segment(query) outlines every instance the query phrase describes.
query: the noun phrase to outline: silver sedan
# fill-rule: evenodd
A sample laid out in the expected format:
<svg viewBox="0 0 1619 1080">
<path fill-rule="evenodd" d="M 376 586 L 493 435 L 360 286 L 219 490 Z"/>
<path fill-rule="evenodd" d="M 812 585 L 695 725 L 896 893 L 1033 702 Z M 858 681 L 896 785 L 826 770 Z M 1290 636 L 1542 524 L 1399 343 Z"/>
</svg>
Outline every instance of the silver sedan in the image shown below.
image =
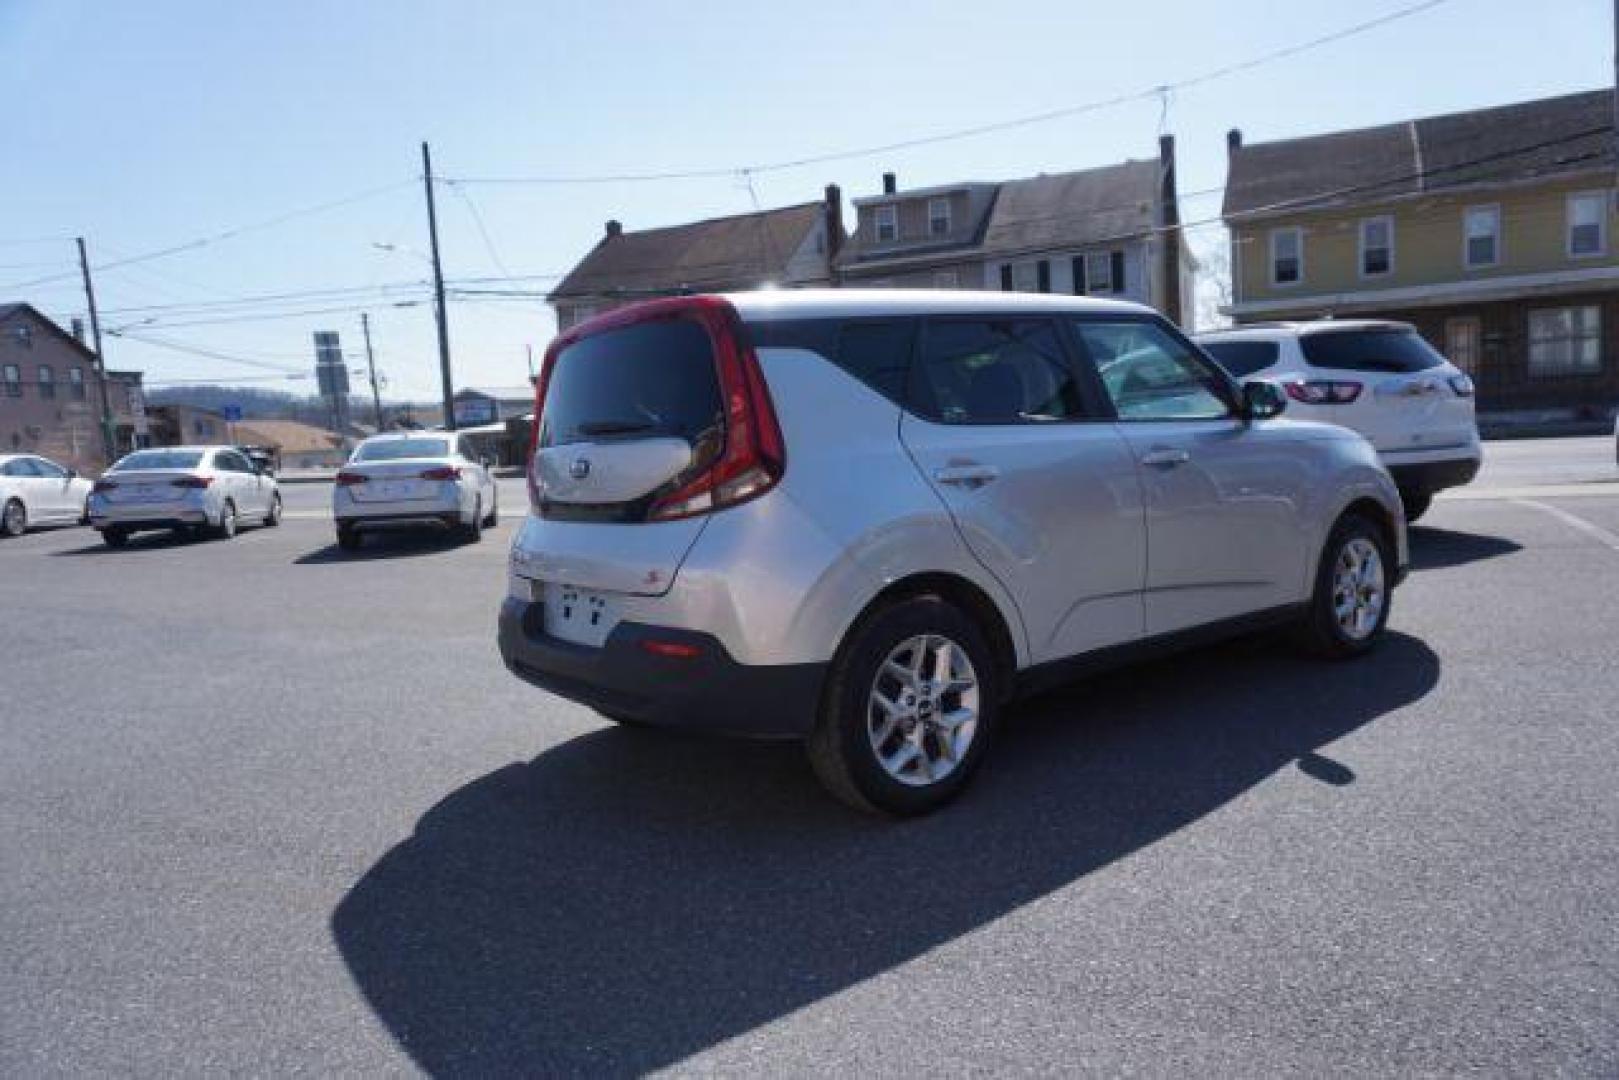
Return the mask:
<svg viewBox="0 0 1619 1080">
<path fill-rule="evenodd" d="M 169 529 L 193 534 L 206 530 L 225 540 L 234 537 L 240 524 L 253 521 L 272 527 L 281 522 L 282 501 L 274 475 L 255 465 L 239 448 L 227 446 L 189 446 L 136 451 L 117 462 L 94 486 L 89 501 L 89 519 L 109 546 L 121 547 L 135 531 Z"/>
<path fill-rule="evenodd" d="M 382 434 L 363 441 L 336 476 L 332 506 L 339 546 L 345 550 L 357 550 L 366 531 L 426 526 L 455 530 L 468 540 L 479 540 L 483 527 L 495 525 L 498 514 L 496 485 L 486 463 L 477 456 L 465 437 L 452 433 L 426 431 Z"/>
</svg>

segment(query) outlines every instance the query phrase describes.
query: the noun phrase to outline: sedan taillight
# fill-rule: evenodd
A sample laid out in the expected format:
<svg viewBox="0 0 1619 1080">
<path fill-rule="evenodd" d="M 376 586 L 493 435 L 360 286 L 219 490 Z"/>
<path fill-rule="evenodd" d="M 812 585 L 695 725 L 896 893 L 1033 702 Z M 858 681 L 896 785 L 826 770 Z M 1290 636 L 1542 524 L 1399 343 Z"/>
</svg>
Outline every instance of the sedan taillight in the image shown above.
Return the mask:
<svg viewBox="0 0 1619 1080">
<path fill-rule="evenodd" d="M 1353 403 L 1359 397 L 1363 388 L 1361 383 L 1352 381 L 1311 380 L 1307 381 L 1292 381 L 1284 384 L 1285 391 L 1290 398 L 1304 404 L 1316 405 Z"/>
<path fill-rule="evenodd" d="M 431 481 L 448 481 L 457 479 L 460 475 L 461 469 L 451 466 L 429 468 L 420 473 L 420 479 Z"/>
<path fill-rule="evenodd" d="M 362 474 L 346 471 L 341 471 L 336 474 L 335 482 L 338 487 L 348 487 L 363 484 L 368 481 L 368 477 Z"/>
<path fill-rule="evenodd" d="M 189 476 L 176 479 L 171 482 L 173 486 L 186 489 L 198 490 L 207 488 L 213 481 L 212 476 Z"/>
<path fill-rule="evenodd" d="M 104 494 L 116 490 L 119 484 L 105 479 L 95 481 L 91 492 Z"/>
</svg>

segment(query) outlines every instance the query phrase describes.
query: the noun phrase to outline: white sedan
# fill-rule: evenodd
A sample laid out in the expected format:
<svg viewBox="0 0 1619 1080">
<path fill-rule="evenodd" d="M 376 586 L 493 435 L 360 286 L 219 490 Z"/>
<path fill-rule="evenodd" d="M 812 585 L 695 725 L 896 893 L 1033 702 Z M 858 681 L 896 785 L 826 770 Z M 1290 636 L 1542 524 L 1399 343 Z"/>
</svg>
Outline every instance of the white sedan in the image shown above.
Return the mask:
<svg viewBox="0 0 1619 1080">
<path fill-rule="evenodd" d="M 496 524 L 498 512 L 496 485 L 486 463 L 478 457 L 464 437 L 444 432 L 398 432 L 374 436 L 360 443 L 334 480 L 333 511 L 339 545 L 345 551 L 359 548 L 364 532 L 402 527 L 431 526 L 453 529 L 469 540 L 480 540 L 482 528 Z"/>
<path fill-rule="evenodd" d="M 51 524 L 78 524 L 86 521 L 88 500 L 92 484 L 73 470 L 35 454 L 0 455 L 0 538 L 21 536 L 29 526 Z"/>
<path fill-rule="evenodd" d="M 207 529 L 221 539 L 233 539 L 241 523 L 258 522 L 270 527 L 281 523 L 282 501 L 275 478 L 250 460 L 239 448 L 228 446 L 185 446 L 135 451 L 119 461 L 94 485 L 89 503 L 89 519 L 109 546 L 122 547 L 134 531 L 171 530 L 193 536 Z"/>
</svg>

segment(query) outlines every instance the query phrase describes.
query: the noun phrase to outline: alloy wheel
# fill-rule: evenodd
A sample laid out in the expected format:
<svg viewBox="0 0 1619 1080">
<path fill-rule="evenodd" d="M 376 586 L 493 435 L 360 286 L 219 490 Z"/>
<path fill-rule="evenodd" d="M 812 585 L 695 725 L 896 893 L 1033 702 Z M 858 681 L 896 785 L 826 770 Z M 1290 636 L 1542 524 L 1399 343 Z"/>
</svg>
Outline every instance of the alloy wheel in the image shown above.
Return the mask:
<svg viewBox="0 0 1619 1080">
<path fill-rule="evenodd" d="M 1334 616 L 1341 632 L 1351 641 L 1360 642 L 1371 636 L 1378 627 L 1387 598 L 1386 584 L 1382 558 L 1376 544 L 1364 537 L 1354 537 L 1348 541 L 1340 551 L 1334 570 L 1332 601 Z"/>
<path fill-rule="evenodd" d="M 866 725 L 871 748 L 885 773 L 908 786 L 924 786 L 938 782 L 956 770 L 967 755 L 977 731 L 980 705 L 980 683 L 966 650 L 945 635 L 928 634 L 911 637 L 894 646 L 878 669 L 868 698 Z"/>
</svg>

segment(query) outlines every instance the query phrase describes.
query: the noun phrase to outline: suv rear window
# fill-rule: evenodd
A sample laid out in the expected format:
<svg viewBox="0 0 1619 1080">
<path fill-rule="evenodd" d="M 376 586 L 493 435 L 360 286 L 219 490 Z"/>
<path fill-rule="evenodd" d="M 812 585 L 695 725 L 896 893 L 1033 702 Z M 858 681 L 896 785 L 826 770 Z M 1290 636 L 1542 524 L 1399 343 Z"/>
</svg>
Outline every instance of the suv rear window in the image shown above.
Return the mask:
<svg viewBox="0 0 1619 1080">
<path fill-rule="evenodd" d="M 1235 378 L 1243 378 L 1274 365 L 1279 359 L 1279 347 L 1277 343 L 1265 341 L 1217 341 L 1219 342 L 1199 342 L 1201 348 Z"/>
<path fill-rule="evenodd" d="M 1445 359 L 1414 331 L 1399 329 L 1333 331 L 1302 335 L 1300 342 L 1306 363 L 1314 367 L 1377 373 L 1404 373 L 1424 370 L 1439 366 Z"/>
<path fill-rule="evenodd" d="M 687 319 L 674 319 L 642 323 L 591 335 L 561 350 L 550 374 L 538 444 L 547 447 L 616 437 L 679 436 L 694 444 L 723 425 L 723 408 L 710 339 L 704 327 Z"/>
</svg>

